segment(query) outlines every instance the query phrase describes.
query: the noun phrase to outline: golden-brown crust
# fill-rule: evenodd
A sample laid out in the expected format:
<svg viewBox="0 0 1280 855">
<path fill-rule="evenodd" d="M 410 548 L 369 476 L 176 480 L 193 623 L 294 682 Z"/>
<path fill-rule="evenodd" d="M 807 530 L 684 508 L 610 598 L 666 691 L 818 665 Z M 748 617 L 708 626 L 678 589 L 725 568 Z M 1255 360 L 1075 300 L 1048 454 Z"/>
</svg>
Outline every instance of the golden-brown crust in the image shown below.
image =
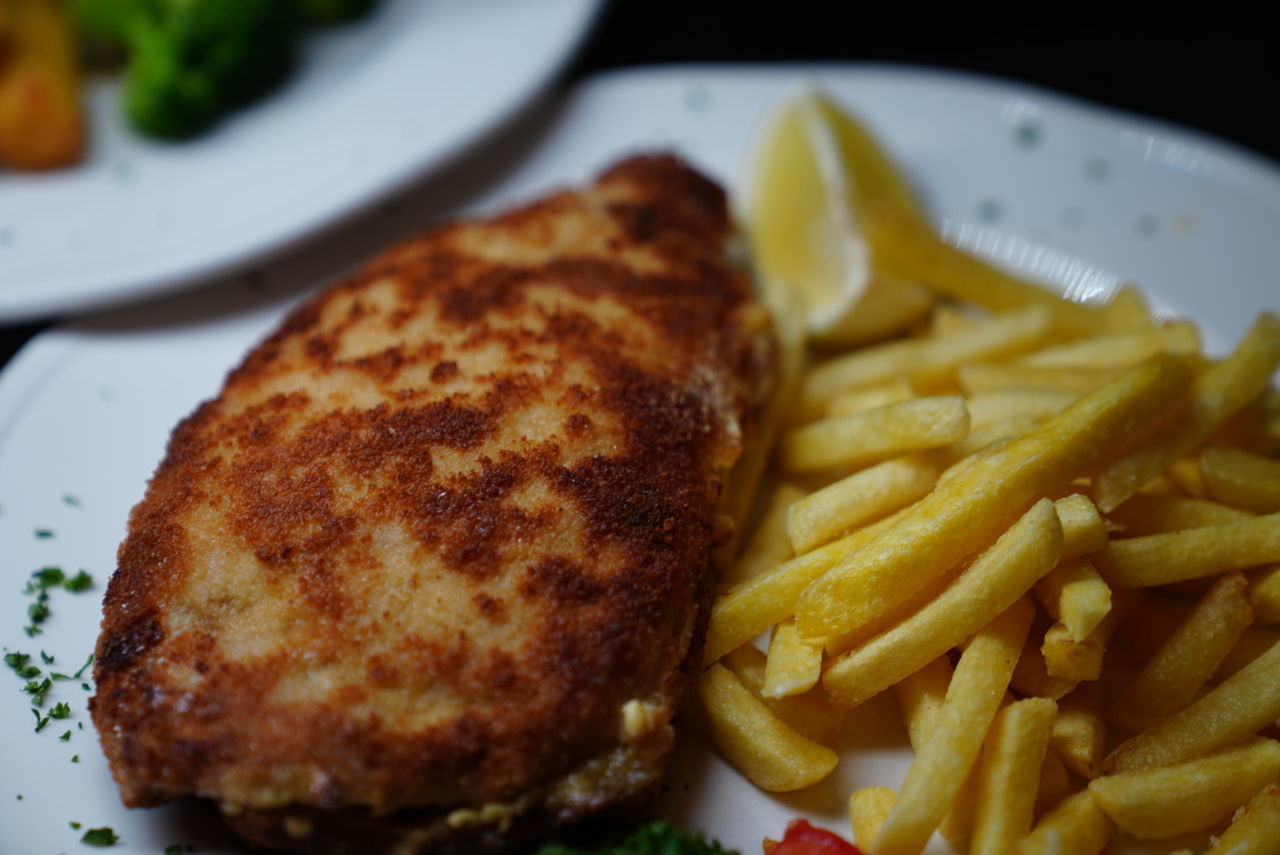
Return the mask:
<svg viewBox="0 0 1280 855">
<path fill-rule="evenodd" d="M 151 806 L 191 792 L 264 814 L 290 805 L 383 813 L 510 802 L 618 745 L 621 706 L 632 698 L 651 699 L 669 715 L 688 683 L 685 665 L 701 619 L 719 480 L 759 402 L 768 353 L 747 284 L 723 258 L 728 216 L 720 189 L 668 156 L 619 163 L 586 192 L 558 194 L 491 220 L 458 223 L 405 242 L 297 311 L 230 374 L 221 394 L 180 424 L 142 502 L 135 510 L 106 596 L 93 716 L 126 804 Z"/>
</svg>

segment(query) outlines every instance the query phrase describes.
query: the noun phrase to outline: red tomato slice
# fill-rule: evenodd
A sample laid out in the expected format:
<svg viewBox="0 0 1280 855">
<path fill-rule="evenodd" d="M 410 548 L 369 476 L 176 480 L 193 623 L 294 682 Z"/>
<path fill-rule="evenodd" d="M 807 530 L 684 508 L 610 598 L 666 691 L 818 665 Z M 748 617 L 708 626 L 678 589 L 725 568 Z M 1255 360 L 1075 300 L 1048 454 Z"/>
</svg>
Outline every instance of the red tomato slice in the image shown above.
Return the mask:
<svg viewBox="0 0 1280 855">
<path fill-rule="evenodd" d="M 831 832 L 813 827 L 806 819 L 795 819 L 788 824 L 784 838 L 780 841 L 764 840 L 764 855 L 863 855 L 860 849 Z"/>
</svg>

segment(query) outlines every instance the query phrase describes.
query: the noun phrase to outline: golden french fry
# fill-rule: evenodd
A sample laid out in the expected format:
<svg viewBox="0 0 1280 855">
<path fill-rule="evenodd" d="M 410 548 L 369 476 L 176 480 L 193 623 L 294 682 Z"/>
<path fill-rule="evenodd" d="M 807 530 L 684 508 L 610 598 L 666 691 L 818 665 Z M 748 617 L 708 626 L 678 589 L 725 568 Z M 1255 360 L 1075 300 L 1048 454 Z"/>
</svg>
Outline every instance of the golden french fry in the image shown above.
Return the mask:
<svg viewBox="0 0 1280 855">
<path fill-rule="evenodd" d="M 1280 320 L 1268 313 L 1259 317 L 1231 355 L 1226 359 L 1209 367 L 1193 384 L 1188 414 L 1178 420 L 1169 433 L 1113 462 L 1096 478 L 1095 499 L 1103 512 L 1113 509 L 1209 436 L 1211 432 L 1263 392 L 1280 361 Z M 1276 464 L 1276 505 L 1270 510 L 1280 510 L 1280 464 Z"/>
<path fill-rule="evenodd" d="M 1232 573 L 1222 577 L 1199 602 L 1186 619 L 1126 688 L 1109 709 L 1108 717 L 1124 729 L 1137 732 L 1182 709 L 1191 702 L 1222 662 L 1252 621 L 1253 609 L 1248 596 L 1248 583 L 1242 574 Z"/>
<path fill-rule="evenodd" d="M 795 606 L 797 623 L 803 636 L 821 636 L 845 634 L 901 606 L 948 575 L 960 560 L 982 548 L 1038 498 L 1068 483 L 1086 466 L 1094 462 L 1117 437 L 1156 420 L 1181 397 L 1190 376 L 1185 360 L 1162 354 L 1095 391 L 1018 440 L 938 484 L 933 492 L 904 511 L 902 520 L 805 588 Z"/>
<path fill-rule="evenodd" d="M 1058 714 L 1051 731 L 1051 743 L 1058 757 L 1075 773 L 1086 779 L 1092 779 L 1100 775 L 1106 735 L 1106 725 L 1101 713 L 1102 696 L 1100 683 L 1095 681 L 1081 684 L 1058 703 Z"/>
<path fill-rule="evenodd" d="M 859 387 L 882 383 L 898 377 L 907 377 L 915 383 L 935 385 L 953 375 L 957 365 L 967 361 L 996 359 L 1031 348 L 1044 339 L 1049 329 L 1049 315 L 1042 309 L 1028 309 L 986 319 L 971 329 L 958 331 L 948 336 L 897 341 L 861 349 L 828 360 L 814 367 L 805 377 L 801 389 L 800 406 L 805 409 L 823 406 L 838 394 Z"/>
<path fill-rule="evenodd" d="M 1091 500 L 1078 492 L 1055 500 L 1055 509 L 1061 521 L 1064 537 L 1060 563 L 1064 564 L 1074 562 L 1084 556 L 1104 549 L 1108 542 L 1106 523 Z"/>
<path fill-rule="evenodd" d="M 1247 520 L 1253 518 L 1253 514 L 1212 501 L 1177 495 L 1156 495 L 1140 493 L 1134 495 L 1107 515 L 1107 519 L 1120 526 L 1124 535 L 1129 537 L 1163 533 L 1185 529 L 1225 524 Z"/>
<path fill-rule="evenodd" d="M 796 485 L 784 483 L 775 489 L 761 518 L 740 556 L 730 564 L 719 580 L 721 589 L 726 590 L 741 584 L 790 559 L 794 555 L 786 530 L 786 516 L 789 508 L 797 501 L 807 495 L 806 491 Z"/>
<path fill-rule="evenodd" d="M 869 849 L 893 806 L 896 796 L 891 788 L 883 786 L 870 786 L 854 790 L 847 801 L 851 821 L 853 838 L 856 845 L 864 849 Z"/>
<path fill-rule="evenodd" d="M 1036 594 L 1048 614 L 1064 626 L 1069 639 L 1079 642 L 1088 637 L 1111 611 L 1111 590 L 1088 559 L 1081 558 L 1065 564 L 1060 564 L 1036 585 Z M 1064 542 L 1066 529 L 1064 524 Z"/>
<path fill-rule="evenodd" d="M 875 385 L 856 388 L 832 398 L 826 410 L 826 416 L 830 418 L 844 416 L 916 397 L 916 391 L 908 379 L 904 377 L 896 377 L 890 380 Z"/>
<path fill-rule="evenodd" d="M 1055 563 L 1061 547 L 1061 526 L 1051 501 L 1044 499 L 1037 503 L 941 594 L 898 625 L 834 660 L 823 673 L 822 684 L 835 701 L 853 707 L 921 668 L 993 620 L 1001 612 L 1019 600 Z"/>
<path fill-rule="evenodd" d="M 900 707 L 913 750 L 920 751 L 935 724 L 953 674 L 953 670 L 949 660 L 943 655 L 893 685 L 892 689 Z"/>
<path fill-rule="evenodd" d="M 1098 855 L 1110 840 L 1114 831 L 1114 825 L 1088 789 L 1070 795 L 1048 813 L 1018 845 L 1018 855 Z"/>
<path fill-rule="evenodd" d="M 824 745 L 830 743 L 840 728 L 845 712 L 832 704 L 820 690 L 776 698 L 765 697 L 763 692 L 767 659 L 764 653 L 752 645 L 743 645 L 724 658 L 724 663 L 751 693 L 760 698 L 773 713 L 803 736 Z"/>
<path fill-rule="evenodd" d="M 1152 328 L 1154 324 L 1146 300 L 1137 286 L 1132 283 L 1126 283 L 1118 289 L 1108 302 L 1099 307 L 1104 318 L 1106 327 L 1113 330 L 1144 329 Z"/>
<path fill-rule="evenodd" d="M 775 626 L 769 647 L 764 682 L 761 693 L 765 698 L 777 698 L 803 693 L 814 687 L 817 683 L 821 673 L 823 651 L 821 643 L 799 637 L 793 621 L 787 620 Z"/>
<path fill-rule="evenodd" d="M 1057 708 L 1053 700 L 1042 698 L 1030 698 L 1007 705 L 996 717 L 984 746 L 979 781 L 979 792 L 973 833 L 969 851 L 973 855 L 1007 855 L 1030 829 L 1041 770 Z"/>
<path fill-rule="evenodd" d="M 1231 824 L 1216 840 L 1205 855 L 1272 855 L 1280 851 L 1280 781 L 1272 783 L 1257 794 L 1233 817 Z"/>
<path fill-rule="evenodd" d="M 928 313 L 935 300 L 935 294 L 914 282 L 891 276 L 881 271 L 873 271 L 857 303 L 856 311 L 848 312 L 838 321 L 817 335 L 818 343 L 824 346 L 838 345 L 847 346 L 870 344 L 905 330 Z"/>
<path fill-rule="evenodd" d="M 1260 513 L 1273 513 L 1280 510 L 1280 460 L 1226 446 L 1214 446 L 1205 450 L 1200 457 L 1200 468 L 1209 497 L 1231 506 Z"/>
<path fill-rule="evenodd" d="M 787 512 L 786 523 L 787 532 L 795 552 L 802 554 L 858 527 L 883 517 L 908 505 L 926 495 L 938 480 L 938 468 L 922 456 L 907 456 L 889 460 L 862 470 L 825 487 L 794 503 Z"/>
<path fill-rule="evenodd" d="M 1039 779 L 1035 795 L 1034 816 L 1039 817 L 1046 813 L 1075 790 L 1067 768 L 1055 752 L 1051 750 L 1046 752 L 1040 770 Z"/>
<path fill-rule="evenodd" d="M 1029 306 L 1039 306 L 1051 311 L 1055 329 L 1074 334 L 1084 334 L 1099 328 L 1105 321 L 1098 307 L 1065 300 L 1047 288 L 1025 281 L 942 241 L 930 227 L 891 208 L 881 207 L 864 220 L 864 231 L 878 266 L 895 274 L 921 283 L 946 296 L 995 311 L 1007 311 Z"/>
<path fill-rule="evenodd" d="M 1208 754 L 1256 732 L 1280 716 L 1280 644 L 1277 644 L 1190 705 L 1118 746 L 1106 759 L 1103 767 L 1110 772 L 1124 772 L 1170 765 Z"/>
<path fill-rule="evenodd" d="M 807 585 L 899 521 L 903 512 L 899 512 L 838 540 L 784 563 L 734 588 L 713 603 L 705 644 L 704 663 L 709 664 L 752 639 L 765 630 L 790 616 L 801 593 Z"/>
<path fill-rule="evenodd" d="M 808 786 L 822 779 L 833 770 L 838 759 L 833 751 L 803 736 L 774 715 L 762 701 L 753 695 L 731 671 L 718 664 L 707 670 L 699 683 L 699 695 L 708 714 L 713 742 L 726 760 L 762 789 L 773 792 L 791 791 Z"/>
<path fill-rule="evenodd" d="M 1239 522 L 1112 541 L 1107 549 L 1096 554 L 1093 560 L 1104 577 L 1113 585 L 1128 587 L 1146 587 L 1202 577 L 1236 569 L 1247 568 L 1280 561 L 1280 513 Z"/>
<path fill-rule="evenodd" d="M 1053 677 L 1048 674 L 1041 648 L 1044 632 L 1034 627 L 1020 655 L 1010 683 L 1018 693 L 1025 696 L 1045 697 L 1056 700 L 1063 698 L 1074 690 L 1077 684 L 1072 681 Z"/>
<path fill-rule="evenodd" d="M 969 430 L 969 419 L 963 398 L 955 396 L 910 399 L 840 418 L 819 420 L 789 431 L 781 437 L 779 448 L 780 463 L 785 470 L 792 473 L 812 471 L 835 466 L 859 467 L 907 452 L 940 447 L 962 439 Z"/>
<path fill-rule="evenodd" d="M 1200 349 L 1199 332 L 1193 325 L 1188 323 L 1171 323 L 1155 328 L 1106 333 L 1093 337 L 1052 346 L 1026 354 L 1017 360 L 1019 364 L 1033 367 L 1099 370 L 1123 368 L 1148 358 L 1156 353 L 1197 354 Z"/>
<path fill-rule="evenodd" d="M 1255 605 L 1255 621 L 1265 624 L 1273 624 L 1280 623 L 1280 564 L 1269 567 L 1262 568 L 1249 574 L 1249 597 Z"/>
<path fill-rule="evenodd" d="M 970 395 L 979 393 L 1012 390 L 1042 390 L 1081 394 L 1093 390 L 1103 383 L 1115 377 L 1118 371 L 1114 369 L 1055 368 L 1001 362 L 997 363 L 976 363 L 961 365 L 957 371 L 957 382 L 962 391 Z"/>
<path fill-rule="evenodd" d="M 1197 461 L 1191 458 L 1181 458 L 1173 462 L 1166 471 L 1165 476 L 1180 490 L 1187 496 L 1203 499 L 1207 497 L 1202 475 Z"/>
<path fill-rule="evenodd" d="M 1088 786 L 1090 791 L 1111 819 L 1121 828 L 1139 838 L 1168 838 L 1203 830 L 1224 822 L 1241 806 L 1280 775 L 1280 745 L 1272 740 L 1251 737 L 1237 745 L 1207 756 L 1170 766 L 1118 773 L 1094 779 Z"/>
<path fill-rule="evenodd" d="M 1027 419 L 1035 422 L 1056 414 L 1078 399 L 1079 393 L 1067 391 L 1039 389 L 1012 389 L 972 393 L 966 401 L 971 419 L 971 428 L 979 428 L 1010 421 L 1014 419 Z"/>
<path fill-rule="evenodd" d="M 897 799 L 871 849 L 871 855 L 917 855 L 944 816 L 973 765 L 1007 687 L 1013 667 L 1026 636 L 1034 609 L 1025 599 L 1003 613 L 973 637 L 961 655 L 937 721 L 921 749 L 916 752 Z"/>
<path fill-rule="evenodd" d="M 1231 677 L 1280 642 L 1280 631 L 1267 627 L 1255 625 L 1246 629 L 1236 644 L 1228 654 L 1213 676 L 1214 681 L 1221 682 Z"/>
<path fill-rule="evenodd" d="M 956 303 L 950 302 L 938 302 L 931 309 L 927 334 L 934 337 L 947 335 L 964 330 L 970 329 L 976 324 L 980 322 L 982 316 Z"/>
<path fill-rule="evenodd" d="M 1061 623 L 1056 623 L 1047 630 L 1041 648 L 1048 674 L 1052 677 L 1077 683 L 1096 679 L 1100 676 L 1106 647 L 1117 626 L 1117 616 L 1113 610 L 1107 614 L 1094 630 L 1081 640 L 1074 640 L 1070 631 Z"/>
<path fill-rule="evenodd" d="M 943 465 L 947 467 L 940 479 L 955 470 L 963 464 L 976 461 L 981 456 L 989 456 L 1031 430 L 1038 424 L 1037 420 L 1029 418 L 1017 418 L 1006 421 L 990 424 L 977 429 L 971 429 L 969 434 L 961 440 L 929 453 Z"/>
</svg>

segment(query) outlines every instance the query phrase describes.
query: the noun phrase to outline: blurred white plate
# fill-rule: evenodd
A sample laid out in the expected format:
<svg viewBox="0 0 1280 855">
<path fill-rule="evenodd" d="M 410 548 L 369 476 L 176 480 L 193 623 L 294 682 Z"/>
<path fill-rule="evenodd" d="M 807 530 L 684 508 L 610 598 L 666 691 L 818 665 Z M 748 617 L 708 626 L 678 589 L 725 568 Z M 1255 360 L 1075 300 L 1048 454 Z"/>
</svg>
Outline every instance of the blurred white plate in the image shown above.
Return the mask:
<svg viewBox="0 0 1280 855">
<path fill-rule="evenodd" d="M 223 375 L 307 288 L 444 209 L 485 211 L 589 176 L 626 151 L 673 147 L 722 180 L 737 184 L 759 122 L 776 99 L 803 78 L 817 79 L 873 125 L 915 179 L 946 231 L 983 252 L 1080 293 L 1105 292 L 1123 278 L 1140 281 L 1166 310 L 1191 315 L 1202 324 L 1210 350 L 1222 353 L 1259 310 L 1280 308 L 1275 235 L 1280 233 L 1280 175 L 1264 161 L 1193 134 L 1104 111 L 1021 86 L 935 72 L 872 67 L 764 69 L 692 68 L 630 72 L 597 78 L 532 117 L 486 156 L 441 175 L 406 199 L 255 275 L 48 332 L 35 338 L 0 377 L 0 644 L 7 650 L 48 651 L 65 672 L 78 667 L 95 642 L 100 596 L 131 506 L 139 499 L 174 422 L 215 391 Z M 0 731 L 7 735 L 0 773 L 0 835 L 5 853 L 48 853 L 75 849 L 83 827 L 111 826 L 124 838 L 118 852 L 154 855 L 172 843 L 193 844 L 204 854 L 244 852 L 204 810 L 188 805 L 141 812 L 123 811 L 84 711 L 87 693 L 75 684 L 59 683 L 48 700 L 70 702 L 73 717 L 36 733 L 20 679 L 0 671 Z M 908 757 L 904 734 L 869 725 L 895 713 L 880 700 L 853 712 L 845 732 L 850 757 L 830 780 L 809 792 L 775 799 L 760 793 L 714 757 L 695 728 L 686 728 L 662 804 L 663 812 L 754 855 L 764 835 L 780 836 L 788 819 L 801 813 L 847 835 L 845 799 L 852 787 L 875 783 L 899 786 Z M 90 595 L 55 591 L 46 633 L 33 641 L 21 633 L 29 600 L 20 592 L 31 571 L 55 563 L 72 572 L 84 566 L 99 582 Z M 1172 844 L 1145 850 L 1129 841 L 1118 852 L 1171 851 Z"/>
<path fill-rule="evenodd" d="M 368 19 L 308 35 L 297 72 L 280 90 L 195 140 L 178 144 L 157 143 L 132 133 L 120 115 L 118 80 L 94 80 L 87 93 L 92 137 L 87 159 L 75 168 L 42 174 L 0 173 L 0 323 L 61 313 L 76 314 L 170 290 L 229 271 L 345 218 L 409 180 L 444 164 L 536 96 L 586 35 L 601 0 L 384 0 Z"/>
</svg>

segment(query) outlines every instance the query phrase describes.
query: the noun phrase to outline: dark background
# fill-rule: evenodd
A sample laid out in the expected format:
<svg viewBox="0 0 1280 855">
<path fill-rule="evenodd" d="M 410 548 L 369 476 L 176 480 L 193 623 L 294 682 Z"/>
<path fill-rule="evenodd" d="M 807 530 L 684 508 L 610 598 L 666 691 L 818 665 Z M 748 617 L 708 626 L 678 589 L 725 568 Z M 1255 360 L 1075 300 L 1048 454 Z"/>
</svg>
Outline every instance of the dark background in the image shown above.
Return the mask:
<svg viewBox="0 0 1280 855">
<path fill-rule="evenodd" d="M 560 86 L 602 70 L 666 63 L 781 63 L 801 61 L 885 62 L 965 70 L 1057 90 L 1094 103 L 1181 124 L 1262 155 L 1280 167 L 1280 122 L 1277 118 L 1277 84 L 1280 80 L 1280 41 L 1257 14 L 1241 14 L 1221 5 L 1198 4 L 1180 8 L 1152 4 L 1143 12 L 1128 11 L 1119 4 L 1020 5 L 998 13 L 992 4 L 851 3 L 786 0 L 770 3 L 718 0 L 613 0 L 604 7 L 591 36 L 562 74 Z M 0 327 L 0 366 L 43 324 Z"/>
<path fill-rule="evenodd" d="M 592 38 L 570 70 L 573 76 L 613 67 L 669 62 L 777 62 L 823 60 L 901 63 L 960 69 L 1040 85 L 1094 102 L 1191 126 L 1280 161 L 1280 37 L 1254 13 L 1241 14 L 1222 4 L 1143 4 L 1144 12 L 1128 11 L 1125 4 L 1022 4 L 997 12 L 998 4 L 928 4 L 905 2 L 852 3 L 787 0 L 771 3 L 656 0 L 615 0 L 606 7 Z"/>
</svg>

